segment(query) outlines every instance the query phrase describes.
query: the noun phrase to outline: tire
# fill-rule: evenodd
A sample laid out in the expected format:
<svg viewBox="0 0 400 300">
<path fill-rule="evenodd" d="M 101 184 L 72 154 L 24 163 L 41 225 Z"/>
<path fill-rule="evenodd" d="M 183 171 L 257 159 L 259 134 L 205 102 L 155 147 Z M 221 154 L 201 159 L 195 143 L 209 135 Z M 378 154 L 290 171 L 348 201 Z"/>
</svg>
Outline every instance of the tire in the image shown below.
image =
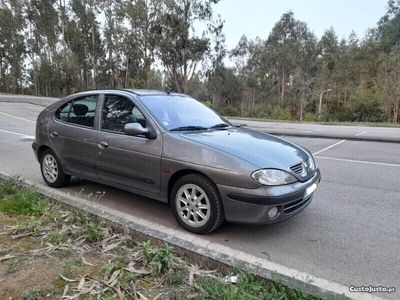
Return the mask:
<svg viewBox="0 0 400 300">
<path fill-rule="evenodd" d="M 215 185 L 209 179 L 202 175 L 198 174 L 189 174 L 178 179 L 171 190 L 170 199 L 170 205 L 174 215 L 180 225 L 188 231 L 198 234 L 204 234 L 212 232 L 222 225 L 225 219 L 223 207 L 220 195 Z"/>
<path fill-rule="evenodd" d="M 46 149 L 42 154 L 40 160 L 41 173 L 44 180 L 48 186 L 53 187 L 61 187 L 65 186 L 69 184 L 71 179 L 71 176 L 64 173 L 62 166 L 60 161 L 51 149 Z"/>
</svg>

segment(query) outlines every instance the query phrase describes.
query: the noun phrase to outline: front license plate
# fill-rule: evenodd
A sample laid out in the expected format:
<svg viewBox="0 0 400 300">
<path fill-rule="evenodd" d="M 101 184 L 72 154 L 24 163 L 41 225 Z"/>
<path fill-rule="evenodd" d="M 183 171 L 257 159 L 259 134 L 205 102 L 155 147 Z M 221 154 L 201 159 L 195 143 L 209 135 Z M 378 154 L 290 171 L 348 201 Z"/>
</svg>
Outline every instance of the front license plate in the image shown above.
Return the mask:
<svg viewBox="0 0 400 300">
<path fill-rule="evenodd" d="M 305 194 L 304 196 L 305 198 L 312 194 L 317 188 L 317 183 L 315 183 L 310 186 L 306 188 Z"/>
</svg>

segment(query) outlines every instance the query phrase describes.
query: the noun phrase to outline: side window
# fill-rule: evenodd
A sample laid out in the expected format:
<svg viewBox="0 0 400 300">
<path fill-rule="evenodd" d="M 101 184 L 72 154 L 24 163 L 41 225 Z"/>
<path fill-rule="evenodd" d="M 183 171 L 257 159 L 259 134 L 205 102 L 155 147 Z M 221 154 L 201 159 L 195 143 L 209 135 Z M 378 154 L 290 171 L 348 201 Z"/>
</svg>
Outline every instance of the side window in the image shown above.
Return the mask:
<svg viewBox="0 0 400 300">
<path fill-rule="evenodd" d="M 57 110 L 55 115 L 57 119 L 67 122 L 71 107 L 71 102 L 67 102 L 69 103 L 65 104 Z"/>
<path fill-rule="evenodd" d="M 82 98 L 76 99 L 64 105 L 57 110 L 55 115 L 57 119 L 70 123 L 76 124 L 89 127 L 94 127 L 94 122 L 96 107 L 98 96 L 87 96 Z"/>
<path fill-rule="evenodd" d="M 125 124 L 130 123 L 140 123 L 144 127 L 146 127 L 146 122 L 145 118 L 138 108 L 134 104 L 131 100 L 122 96 L 112 95 L 106 95 L 104 102 L 103 110 L 102 129 L 122 133 L 124 128 Z"/>
</svg>

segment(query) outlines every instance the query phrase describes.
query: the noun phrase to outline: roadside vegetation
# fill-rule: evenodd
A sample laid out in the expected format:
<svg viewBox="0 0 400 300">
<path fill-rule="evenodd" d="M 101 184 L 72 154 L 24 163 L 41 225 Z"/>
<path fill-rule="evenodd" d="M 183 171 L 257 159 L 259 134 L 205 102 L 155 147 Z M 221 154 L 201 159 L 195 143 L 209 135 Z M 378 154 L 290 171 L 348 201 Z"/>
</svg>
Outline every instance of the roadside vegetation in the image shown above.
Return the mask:
<svg viewBox="0 0 400 300">
<path fill-rule="evenodd" d="M 224 271 L 212 270 L 191 263 L 189 259 L 178 253 L 168 244 L 156 245 L 149 241 L 138 241 L 127 233 L 116 230 L 107 222 L 89 214 L 65 207 L 50 199 L 44 197 L 33 190 L 22 187 L 19 180 L 0 181 L 0 299 L 24 299 L 28 300 L 47 299 L 210 299 L 318 299 L 299 290 L 291 289 L 281 284 L 260 279 L 238 269 L 228 269 Z"/>
<path fill-rule="evenodd" d="M 0 92 L 49 96 L 65 96 L 74 92 L 102 87 L 113 88 L 153 88 L 187 93 L 202 101 L 226 116 L 265 118 L 277 120 L 353 122 L 375 122 L 400 123 L 400 1 L 388 0 L 385 15 L 362 36 L 357 36 L 354 32 L 345 38 L 338 36 L 333 28 L 327 28 L 323 36 L 317 37 L 304 20 L 298 20 L 293 12 L 289 11 L 283 14 L 270 31 L 263 29 L 264 35 L 250 40 L 243 27 L 243 35 L 234 48 L 228 49 L 225 43 L 224 28 L 225 15 L 217 16 L 214 11 L 215 5 L 225 0 L 190 0 L 113 1 L 105 0 L 92 1 L 64 0 L 20 1 L 2 0 L 0 6 Z M 319 98 L 322 98 L 321 114 L 318 119 Z M 256 11 L 258 5 L 252 5 Z"/>
</svg>

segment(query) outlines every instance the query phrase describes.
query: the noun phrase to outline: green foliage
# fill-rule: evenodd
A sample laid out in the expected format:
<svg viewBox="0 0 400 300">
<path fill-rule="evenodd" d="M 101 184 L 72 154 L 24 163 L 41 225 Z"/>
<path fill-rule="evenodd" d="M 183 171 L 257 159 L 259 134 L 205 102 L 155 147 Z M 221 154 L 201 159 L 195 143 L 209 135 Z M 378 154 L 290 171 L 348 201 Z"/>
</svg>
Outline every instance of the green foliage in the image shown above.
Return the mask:
<svg viewBox="0 0 400 300">
<path fill-rule="evenodd" d="M 101 272 L 105 278 L 107 278 L 115 271 L 123 268 L 125 266 L 119 261 L 113 260 L 105 264 L 101 267 Z"/>
<path fill-rule="evenodd" d="M 50 236 L 49 241 L 53 244 L 58 245 L 62 243 L 68 239 L 68 237 L 65 233 L 59 232 L 55 232 Z"/>
<path fill-rule="evenodd" d="M 74 260 L 68 260 L 64 263 L 63 270 L 63 275 L 68 277 L 69 276 L 74 276 L 78 268 L 81 264 L 81 262 L 77 260 L 73 259 Z"/>
<path fill-rule="evenodd" d="M 211 108 L 212 108 L 213 104 L 212 106 L 212 101 L 210 100 L 206 100 L 206 101 L 201 102 L 208 107 Z"/>
<path fill-rule="evenodd" d="M 174 263 L 172 251 L 173 251 L 173 247 L 165 243 L 164 247 L 156 252 L 153 259 L 152 264 L 157 273 L 162 273 L 169 269 L 174 267 Z"/>
<path fill-rule="evenodd" d="M 291 118 L 291 114 L 289 110 L 287 109 L 283 109 L 275 106 L 272 110 L 271 112 L 268 116 L 269 119 L 284 120 L 290 120 Z"/>
<path fill-rule="evenodd" d="M 0 210 L 8 214 L 18 215 L 41 216 L 49 210 L 49 202 L 42 196 L 33 189 L 21 189 L 17 181 L 0 181 Z"/>
<path fill-rule="evenodd" d="M 255 117 L 284 120 L 299 120 L 314 121 L 321 92 L 331 88 L 331 93 L 323 95 L 323 119 L 328 121 L 353 120 L 400 122 L 400 87 L 398 80 L 400 73 L 400 3 L 395 0 L 388 0 L 386 13 L 374 27 L 362 38 L 353 33 L 346 39 L 339 39 L 333 28 L 328 29 L 319 40 L 306 23 L 296 18 L 293 12 L 285 12 L 272 28 L 271 33 L 251 41 L 244 34 L 236 47 L 228 51 L 224 43 L 223 20 L 214 16 L 213 8 L 220 0 L 171 1 L 167 0 L 141 1 L 104 1 L 75 0 L 67 1 L 44 0 L 40 1 L 7 1 L 0 8 L 0 92 L 25 93 L 49 96 L 61 96 L 83 90 L 101 87 L 109 88 L 153 88 L 187 93 L 202 101 L 211 106 L 223 115 Z M 223 63 L 230 59 L 229 67 Z M 205 30 L 195 30 L 198 25 Z M 361 89 L 366 95 L 358 95 Z"/>
<path fill-rule="evenodd" d="M 94 223 L 90 223 L 85 225 L 83 233 L 86 240 L 93 243 L 98 241 L 102 239 L 104 235 L 104 233 L 103 229 L 98 226 L 98 225 Z"/>
<path fill-rule="evenodd" d="M 145 241 L 140 244 L 139 245 L 140 249 L 139 258 L 146 264 L 151 261 L 154 255 L 155 251 L 151 244 L 151 241 L 149 240 L 147 241 Z"/>
<path fill-rule="evenodd" d="M 18 178 L 13 178 L 15 179 L 5 180 L 0 180 L 0 197 L 2 198 L 8 196 L 6 195 L 15 194 L 20 188 L 20 183 Z"/>
<path fill-rule="evenodd" d="M 207 292 L 209 299 L 244 300 L 251 299 L 264 299 L 268 300 L 283 299 L 315 299 L 315 298 L 306 294 L 299 290 L 290 289 L 278 283 L 262 281 L 247 273 L 239 271 L 236 284 L 234 284 L 217 279 L 206 277 L 201 278 L 199 282 L 200 286 Z"/>
<path fill-rule="evenodd" d="M 347 105 L 346 121 L 351 121 L 351 122 L 355 121 L 362 122 L 380 122 L 384 121 L 384 113 L 382 107 L 382 105 L 377 98 L 369 93 L 361 92 L 352 97 Z"/>
<path fill-rule="evenodd" d="M 33 233 L 33 234 L 37 233 L 38 230 L 41 224 L 41 220 L 40 219 L 35 217 L 31 217 L 30 219 L 22 221 L 17 223 L 16 227 L 13 231 L 14 234 L 25 233 Z"/>
<path fill-rule="evenodd" d="M 22 299 L 27 300 L 37 300 L 42 299 L 41 290 L 41 289 L 37 287 L 33 287 L 32 289 L 27 290 L 22 293 Z"/>
</svg>

